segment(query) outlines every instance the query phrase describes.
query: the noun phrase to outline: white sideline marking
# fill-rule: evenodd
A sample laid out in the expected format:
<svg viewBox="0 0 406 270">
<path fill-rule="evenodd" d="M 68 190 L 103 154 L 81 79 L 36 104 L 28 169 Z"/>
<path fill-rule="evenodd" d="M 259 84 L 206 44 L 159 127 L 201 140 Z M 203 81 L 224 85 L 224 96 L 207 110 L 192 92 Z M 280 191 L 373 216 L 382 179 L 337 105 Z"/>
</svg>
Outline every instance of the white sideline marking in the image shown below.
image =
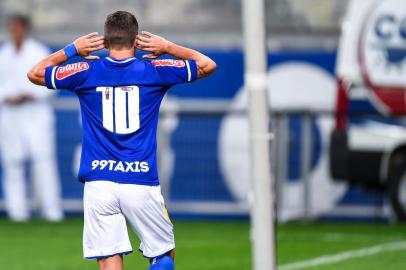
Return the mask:
<svg viewBox="0 0 406 270">
<path fill-rule="evenodd" d="M 317 257 L 316 258 L 283 265 L 278 267 L 278 270 L 292 270 L 303 269 L 311 267 L 337 263 L 346 260 L 374 255 L 382 252 L 400 250 L 406 249 L 406 240 L 401 242 L 395 242 L 378 245 L 354 250 L 347 251 L 339 253 L 332 255 L 328 255 Z"/>
</svg>

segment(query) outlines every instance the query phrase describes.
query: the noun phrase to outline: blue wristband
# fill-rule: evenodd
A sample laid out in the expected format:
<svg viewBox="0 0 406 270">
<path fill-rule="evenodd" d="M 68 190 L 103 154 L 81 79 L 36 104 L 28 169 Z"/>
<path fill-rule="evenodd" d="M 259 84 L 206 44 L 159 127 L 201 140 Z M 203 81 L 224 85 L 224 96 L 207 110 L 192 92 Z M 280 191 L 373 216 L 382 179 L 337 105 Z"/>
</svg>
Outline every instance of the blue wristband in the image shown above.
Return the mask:
<svg viewBox="0 0 406 270">
<path fill-rule="evenodd" d="M 76 48 L 74 44 L 75 43 L 72 43 L 68 45 L 63 49 L 65 53 L 65 54 L 67 57 L 69 59 L 73 57 L 78 55 L 77 49 Z"/>
</svg>

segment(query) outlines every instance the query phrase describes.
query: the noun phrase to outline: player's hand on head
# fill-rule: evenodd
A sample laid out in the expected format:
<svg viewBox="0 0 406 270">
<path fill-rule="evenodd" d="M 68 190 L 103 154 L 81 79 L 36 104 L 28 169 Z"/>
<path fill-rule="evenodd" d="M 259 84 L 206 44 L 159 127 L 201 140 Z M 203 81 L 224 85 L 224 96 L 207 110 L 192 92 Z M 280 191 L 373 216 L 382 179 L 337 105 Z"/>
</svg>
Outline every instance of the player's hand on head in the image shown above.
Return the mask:
<svg viewBox="0 0 406 270">
<path fill-rule="evenodd" d="M 91 53 L 98 51 L 105 48 L 105 42 L 104 37 L 99 35 L 97 32 L 94 32 L 81 37 L 80 37 L 74 41 L 74 44 L 76 48 L 79 55 L 87 59 L 94 60 L 100 58 L 97 56 L 91 55 Z"/>
<path fill-rule="evenodd" d="M 143 58 L 148 58 L 152 59 L 156 58 L 161 55 L 166 53 L 170 42 L 164 38 L 146 31 L 142 31 L 141 34 L 137 35 L 136 42 L 136 47 L 139 49 L 150 53 L 151 54 L 144 55 Z"/>
</svg>

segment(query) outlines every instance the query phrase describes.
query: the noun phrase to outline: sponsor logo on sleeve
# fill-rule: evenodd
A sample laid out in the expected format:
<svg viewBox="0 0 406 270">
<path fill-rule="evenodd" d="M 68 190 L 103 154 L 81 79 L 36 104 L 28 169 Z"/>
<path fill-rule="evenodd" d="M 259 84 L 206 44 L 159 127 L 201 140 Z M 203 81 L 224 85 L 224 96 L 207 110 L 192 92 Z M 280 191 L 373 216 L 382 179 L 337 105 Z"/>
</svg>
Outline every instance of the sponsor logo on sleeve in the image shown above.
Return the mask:
<svg viewBox="0 0 406 270">
<path fill-rule="evenodd" d="M 84 62 L 77 62 L 79 63 L 68 64 L 68 65 L 57 68 L 56 75 L 56 79 L 58 80 L 62 80 L 77 73 L 90 69 L 88 63 Z"/>
<path fill-rule="evenodd" d="M 162 59 L 158 60 L 153 60 L 152 63 L 155 66 L 162 66 L 177 67 L 182 68 L 180 67 L 185 67 L 185 61 L 181 60 L 169 59 Z"/>
</svg>

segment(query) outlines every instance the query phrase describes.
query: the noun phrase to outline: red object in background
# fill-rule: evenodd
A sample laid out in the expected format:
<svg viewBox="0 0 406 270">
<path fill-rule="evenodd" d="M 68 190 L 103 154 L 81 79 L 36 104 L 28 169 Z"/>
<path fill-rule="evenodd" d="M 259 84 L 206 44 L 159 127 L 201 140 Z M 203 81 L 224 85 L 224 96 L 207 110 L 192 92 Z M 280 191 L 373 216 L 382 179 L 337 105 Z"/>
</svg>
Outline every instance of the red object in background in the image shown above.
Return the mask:
<svg viewBox="0 0 406 270">
<path fill-rule="evenodd" d="M 338 78 L 337 83 L 337 87 L 338 87 L 337 91 L 336 108 L 336 129 L 343 129 L 347 127 L 348 120 L 349 98 L 348 98 L 350 83 L 346 81 L 346 80 L 342 78 Z"/>
</svg>

